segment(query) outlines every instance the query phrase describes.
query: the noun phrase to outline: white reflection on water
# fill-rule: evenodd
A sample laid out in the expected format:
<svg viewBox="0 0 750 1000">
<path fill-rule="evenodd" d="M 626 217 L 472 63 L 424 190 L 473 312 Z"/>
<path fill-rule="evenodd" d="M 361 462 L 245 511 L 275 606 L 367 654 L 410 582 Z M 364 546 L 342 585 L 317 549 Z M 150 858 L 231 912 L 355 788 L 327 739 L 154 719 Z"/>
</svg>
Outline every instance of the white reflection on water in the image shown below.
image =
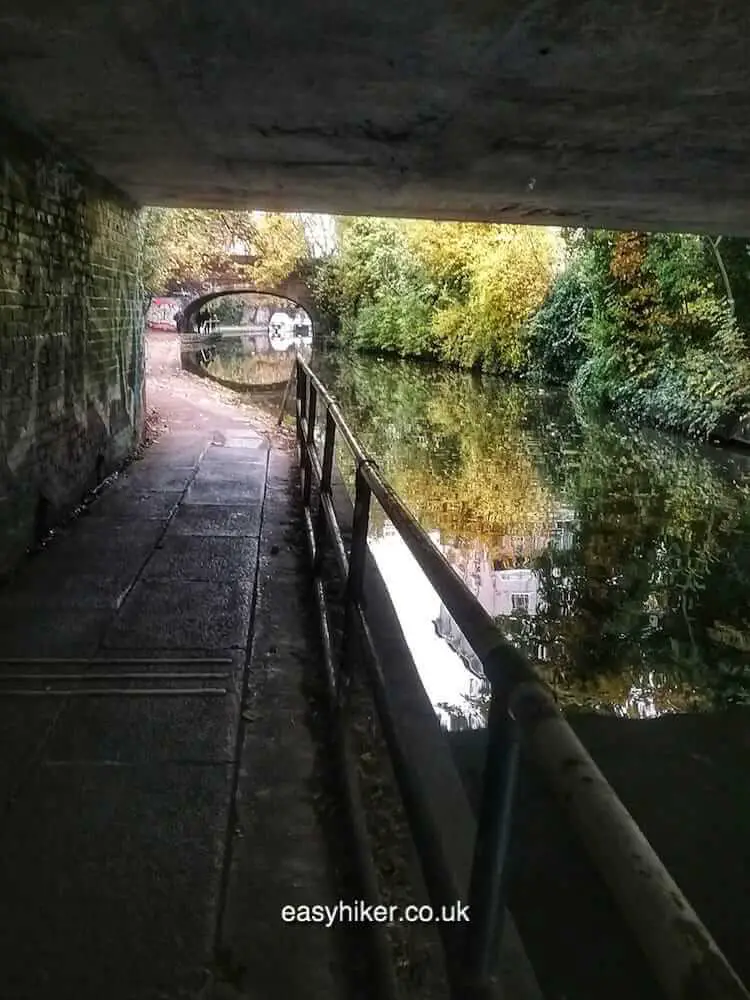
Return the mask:
<svg viewBox="0 0 750 1000">
<path fill-rule="evenodd" d="M 440 599 L 395 529 L 387 523 L 382 536 L 369 539 L 369 546 L 389 592 L 424 688 L 442 724 L 448 728 L 478 728 L 485 724 L 483 705 L 487 685 L 469 670 L 462 659 L 436 631 L 435 623 L 439 618 L 441 610 Z M 439 534 L 431 531 L 430 538 L 439 547 Z"/>
</svg>

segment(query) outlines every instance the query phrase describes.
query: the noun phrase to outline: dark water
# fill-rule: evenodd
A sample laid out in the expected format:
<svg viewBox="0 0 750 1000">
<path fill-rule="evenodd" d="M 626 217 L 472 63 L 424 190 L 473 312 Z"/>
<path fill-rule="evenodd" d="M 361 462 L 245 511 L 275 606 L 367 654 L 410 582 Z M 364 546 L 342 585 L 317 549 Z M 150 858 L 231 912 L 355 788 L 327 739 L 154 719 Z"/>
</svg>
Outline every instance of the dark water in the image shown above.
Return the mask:
<svg viewBox="0 0 750 1000">
<path fill-rule="evenodd" d="M 513 643 L 520 647 L 556 691 L 564 708 L 639 718 L 686 712 L 706 712 L 750 699 L 750 457 L 575 412 L 566 394 L 404 362 L 332 355 L 315 363 L 367 448 L 465 582 Z M 374 522 L 370 544 L 390 591 L 427 691 L 446 725 L 452 729 L 481 726 L 486 715 L 487 687 L 474 672 L 478 665 L 441 603 L 380 511 Z"/>
</svg>

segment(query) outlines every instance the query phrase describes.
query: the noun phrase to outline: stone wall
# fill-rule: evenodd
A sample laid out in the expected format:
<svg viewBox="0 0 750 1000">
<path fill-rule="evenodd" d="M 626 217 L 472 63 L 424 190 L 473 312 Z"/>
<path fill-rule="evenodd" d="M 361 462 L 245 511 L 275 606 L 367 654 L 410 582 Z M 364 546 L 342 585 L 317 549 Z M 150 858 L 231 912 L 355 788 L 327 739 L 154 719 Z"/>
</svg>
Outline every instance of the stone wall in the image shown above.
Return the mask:
<svg viewBox="0 0 750 1000">
<path fill-rule="evenodd" d="M 9 125 L 0 122 L 0 577 L 8 572 L 31 542 L 78 502 L 84 493 L 126 457 L 139 440 L 143 417 L 143 303 L 138 274 L 138 217 L 134 206 L 102 182 L 67 164 L 54 151 Z"/>
</svg>

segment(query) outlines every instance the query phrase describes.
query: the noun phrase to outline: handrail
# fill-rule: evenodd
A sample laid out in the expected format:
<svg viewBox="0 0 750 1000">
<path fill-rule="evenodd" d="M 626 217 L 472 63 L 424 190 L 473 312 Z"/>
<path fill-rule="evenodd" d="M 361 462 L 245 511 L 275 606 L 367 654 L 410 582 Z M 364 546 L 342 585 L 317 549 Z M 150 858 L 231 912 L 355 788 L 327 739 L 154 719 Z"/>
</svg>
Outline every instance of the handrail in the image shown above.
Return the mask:
<svg viewBox="0 0 750 1000">
<path fill-rule="evenodd" d="M 468 898 L 472 923 L 459 952 L 449 934 L 444 933 L 448 970 L 454 997 L 489 996 L 495 983 L 505 907 L 504 871 L 518 765 L 519 740 L 545 776 L 613 896 L 669 1000 L 749 1000 L 750 995 L 634 821 L 558 709 L 552 693 L 518 651 L 505 638 L 382 475 L 375 461 L 367 455 L 321 380 L 300 357 L 296 363 L 297 395 L 297 431 L 309 541 L 317 574 L 326 537 L 332 541 L 339 566 L 346 575 L 345 634 L 339 666 L 335 665 L 322 586 L 317 576 L 318 603 L 328 640 L 327 657 L 332 683 L 336 687 L 347 670 L 353 625 L 369 635 L 362 593 L 371 497 L 375 496 L 480 661 L 491 686 L 488 744 Z M 331 497 L 334 440 L 337 435 L 346 445 L 356 465 L 354 513 L 350 553 L 346 553 Z M 429 869 L 441 863 L 422 857 L 428 887 L 456 883 L 449 872 Z M 324 454 L 321 461 L 314 439 L 318 404 L 325 411 Z M 313 527 L 310 512 L 313 479 L 318 486 L 320 503 L 317 524 Z"/>
</svg>

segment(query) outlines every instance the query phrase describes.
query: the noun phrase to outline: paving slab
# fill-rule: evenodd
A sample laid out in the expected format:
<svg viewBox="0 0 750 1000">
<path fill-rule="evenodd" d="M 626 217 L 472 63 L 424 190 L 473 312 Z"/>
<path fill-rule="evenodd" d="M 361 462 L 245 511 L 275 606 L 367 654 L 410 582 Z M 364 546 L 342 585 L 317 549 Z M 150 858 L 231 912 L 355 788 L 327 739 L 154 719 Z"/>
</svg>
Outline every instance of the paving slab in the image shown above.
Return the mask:
<svg viewBox="0 0 750 1000">
<path fill-rule="evenodd" d="M 226 908 L 221 927 L 221 946 L 228 964 L 232 967 L 239 996 L 260 1000 L 274 1000 L 278 997 L 305 997 L 314 1000 L 344 995 L 344 943 L 341 927 L 281 923 L 280 916 L 282 905 L 334 905 L 332 860 L 327 851 L 315 805 L 315 746 L 307 726 L 308 701 L 303 687 L 310 670 L 316 671 L 321 653 L 305 575 L 307 566 L 300 517 L 289 484 L 291 469 L 287 458 L 287 488 L 282 502 L 268 509 L 260 549 L 260 569 L 252 651 L 248 672 L 236 804 L 231 845 Z M 277 546 L 285 551 L 286 572 L 277 572 L 278 563 L 272 552 Z"/>
<path fill-rule="evenodd" d="M 124 575 L 74 574 L 55 576 L 40 581 L 34 578 L 14 581 L 12 589 L 5 595 L 0 595 L 0 616 L 3 608 L 42 608 L 118 609 L 124 601 L 139 571 L 140 566 Z"/>
<path fill-rule="evenodd" d="M 97 651 L 94 658 L 90 661 L 97 672 L 116 674 L 133 670 L 159 675 L 166 672 L 179 674 L 185 672 L 232 673 L 235 686 L 239 689 L 240 681 L 246 666 L 246 651 L 232 648 L 220 649 L 197 648 L 185 649 L 162 647 L 130 647 L 123 649 L 101 647 Z"/>
<path fill-rule="evenodd" d="M 232 508 L 217 504 L 202 504 L 180 505 L 165 534 L 165 539 L 177 535 L 196 535 L 224 537 L 258 537 L 261 529 L 262 504 L 258 504 Z"/>
<path fill-rule="evenodd" d="M 90 505 L 86 515 L 91 519 L 102 518 L 110 520 L 141 521 L 148 520 L 167 521 L 175 510 L 183 494 L 179 491 L 162 491 L 146 492 L 119 489 L 107 492 Z"/>
<path fill-rule="evenodd" d="M 154 551 L 143 570 L 142 580 L 177 579 L 217 582 L 254 580 L 257 566 L 257 542 L 256 538 L 195 535 L 181 535 L 168 532 L 160 544 Z"/>
<path fill-rule="evenodd" d="M 141 519 L 113 520 L 87 516 L 89 512 L 85 511 L 56 535 L 44 553 L 56 551 L 68 543 L 67 550 L 70 554 L 78 553 L 74 565 L 78 565 L 77 560 L 98 560 L 98 565 L 104 565 L 113 556 L 123 556 L 139 547 L 144 553 L 154 547 L 164 532 L 165 522 L 161 519 Z"/>
<path fill-rule="evenodd" d="M 5 605 L 0 607 L 0 649 L 2 657 L 47 657 L 90 656 L 97 649 L 106 630 L 112 621 L 114 609 L 66 608 L 57 608 Z"/>
<path fill-rule="evenodd" d="M 209 649 L 244 648 L 247 642 L 252 592 L 250 581 L 236 581 L 221 583 L 191 580 L 142 580 L 137 583 L 104 636 L 102 646 L 112 648 L 144 647 L 182 649 L 199 648 Z"/>
<path fill-rule="evenodd" d="M 114 674 L 110 683 L 98 685 L 105 692 L 100 696 L 87 694 L 69 698 L 44 748 L 45 762 L 156 763 L 196 763 L 231 764 L 234 760 L 239 716 L 240 696 L 230 676 L 215 675 L 210 680 L 191 678 L 160 680 L 157 674 L 149 681 L 121 681 Z M 115 697 L 107 696 L 106 691 L 116 685 L 121 690 L 133 692 Z"/>
<path fill-rule="evenodd" d="M 43 766 L 15 803 L 0 832 L 0 995 L 13 1000 L 59 1000 L 68 997 L 138 1000 L 197 995 L 211 960 L 220 889 L 222 860 L 232 782 L 231 768 L 223 765 L 141 765 L 59 764 Z"/>
<path fill-rule="evenodd" d="M 269 483 L 277 486 L 281 486 L 284 490 L 288 489 L 289 478 L 290 474 L 289 463 L 289 456 L 283 452 L 277 451 L 273 451 L 269 457 L 268 472 L 268 479 Z"/>
<path fill-rule="evenodd" d="M 229 480 L 237 482 L 251 481 L 265 475 L 266 467 L 265 461 L 256 463 L 250 463 L 228 458 L 224 458 L 211 462 L 204 460 L 201 464 L 196 475 L 196 482 L 205 483 L 225 482 Z"/>
<path fill-rule="evenodd" d="M 209 467 L 214 464 L 229 463 L 241 463 L 247 465 L 265 465 L 268 460 L 269 446 L 264 440 L 252 446 L 241 447 L 212 444 L 206 451 L 202 463 L 203 468 Z"/>
<path fill-rule="evenodd" d="M 23 699 L 6 697 L 0 689 L 0 816 L 4 816 L 10 803 L 15 797 L 38 760 L 64 705 L 60 700 L 44 699 Z M 0 677 L 11 668 L 0 665 Z"/>
<path fill-rule="evenodd" d="M 228 954 L 243 967 L 244 1000 L 296 995 L 333 1000 L 344 995 L 337 931 L 283 924 L 279 911 L 289 893 L 311 902 L 332 901 L 331 861 L 316 810 L 315 746 L 307 726 L 303 674 L 317 667 L 316 627 L 305 630 L 302 567 L 286 550 L 284 531 L 300 514 L 275 505 L 264 542 L 262 604 L 252 664 L 247 664 L 270 441 L 238 419 L 237 410 L 181 378 L 165 379 L 158 405 L 172 430 L 110 484 L 15 577 L 15 589 L 0 593 L 0 761 L 0 999 L 17 1000 L 105 997 L 109 1000 L 218 1000 L 227 993 Z"/>
<path fill-rule="evenodd" d="M 182 494 L 193 477 L 195 469 L 174 469 L 167 467 L 163 467 L 159 464 L 140 465 L 136 463 L 124 473 L 119 476 L 112 485 L 111 490 L 117 493 L 122 492 L 141 491 L 145 493 L 166 492 L 175 492 Z"/>
<path fill-rule="evenodd" d="M 132 463 L 123 474 L 169 474 L 190 476 L 197 468 L 202 458 L 202 452 L 194 449 L 180 449 L 172 452 L 164 450 L 156 452 L 157 445 L 152 445 L 147 452 Z"/>
<path fill-rule="evenodd" d="M 200 471 L 188 489 L 182 504 L 184 506 L 200 504 L 205 505 L 230 505 L 234 508 L 249 505 L 256 505 L 262 500 L 265 484 L 265 471 L 262 467 L 257 469 L 258 475 L 245 477 L 244 479 L 230 478 L 208 481 L 201 478 Z"/>
<path fill-rule="evenodd" d="M 201 435 L 197 438 L 192 434 L 187 436 L 176 433 L 170 433 L 152 445 L 149 454 L 140 461 L 146 466 L 159 464 L 162 468 L 190 470 L 198 465 L 207 447 L 205 436 Z"/>
<path fill-rule="evenodd" d="M 34 755 L 47 761 L 153 762 L 172 761 L 230 763 L 234 755 L 245 653 L 221 656 L 226 662 L 207 663 L 183 655 L 181 663 L 175 650 L 166 659 L 160 651 L 137 651 L 131 660 L 98 657 L 76 662 L 0 664 L 0 723 L 5 722 L 0 738 L 0 754 L 7 744 L 13 764 L 29 763 Z M 7 787 L 6 758 L 0 764 L 0 787 Z M 17 728 L 20 717 L 24 729 Z"/>
<path fill-rule="evenodd" d="M 85 540 L 72 534 L 56 539 L 43 551 L 27 562 L 6 585 L 0 588 L 0 620 L 17 607 L 102 609 L 119 607 L 138 577 L 163 530 L 160 525 L 144 542 L 138 534 L 126 547 L 118 537 L 113 539 L 110 524 L 97 521 L 96 532 L 84 532 Z"/>
</svg>

